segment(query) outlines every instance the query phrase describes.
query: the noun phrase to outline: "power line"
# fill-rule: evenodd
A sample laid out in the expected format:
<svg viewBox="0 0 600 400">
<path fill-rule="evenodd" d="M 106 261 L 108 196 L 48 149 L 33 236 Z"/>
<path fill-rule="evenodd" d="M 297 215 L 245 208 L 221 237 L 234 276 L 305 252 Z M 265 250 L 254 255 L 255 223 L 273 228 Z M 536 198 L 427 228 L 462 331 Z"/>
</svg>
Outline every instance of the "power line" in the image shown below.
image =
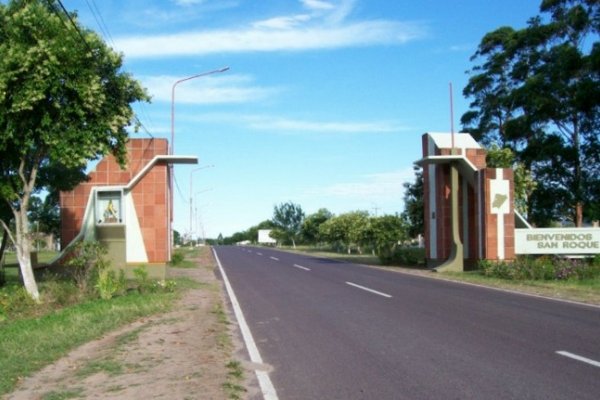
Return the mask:
<svg viewBox="0 0 600 400">
<path fill-rule="evenodd" d="M 61 0 L 56 0 L 60 6 L 64 13 L 79 36 L 91 54 L 94 53 L 91 47 L 88 43 L 83 34 L 64 6 Z M 59 14 L 54 5 L 53 0 L 46 0 L 46 1 L 58 16 L 62 19 Z"/>
<path fill-rule="evenodd" d="M 85 0 L 94 18 L 98 24 L 100 29 L 105 36 L 114 44 L 112 37 L 96 5 L 92 0 L 93 5 L 97 11 L 98 17 L 97 16 L 89 2 Z M 83 43 L 92 55 L 94 53 L 91 47 L 88 43 L 83 34 L 64 6 L 61 0 L 57 0 L 63 12 L 67 17 L 75 30 L 83 42 Z M 53 0 L 46 0 L 47 4 L 51 7 L 52 11 L 56 14 L 63 23 L 67 29 L 70 29 L 62 17 L 60 12 L 56 8 Z M 138 116 L 134 112 L 134 117 L 136 121 L 144 131 L 148 135 L 152 138 L 154 137 L 140 120 Z"/>
</svg>

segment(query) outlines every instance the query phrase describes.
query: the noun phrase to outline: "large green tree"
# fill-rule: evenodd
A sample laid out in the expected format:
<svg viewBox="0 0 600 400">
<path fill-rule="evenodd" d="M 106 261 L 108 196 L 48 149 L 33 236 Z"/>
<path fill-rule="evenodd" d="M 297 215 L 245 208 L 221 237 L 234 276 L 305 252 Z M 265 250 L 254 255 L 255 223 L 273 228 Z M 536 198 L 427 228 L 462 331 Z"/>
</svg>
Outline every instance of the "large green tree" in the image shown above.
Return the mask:
<svg viewBox="0 0 600 400">
<path fill-rule="evenodd" d="M 312 244 L 317 244 L 320 240 L 319 229 L 322 224 L 333 217 L 333 214 L 329 210 L 325 208 L 321 208 L 316 212 L 307 216 L 304 220 L 302 224 L 301 231 L 301 235 L 302 239 L 305 243 Z"/>
<path fill-rule="evenodd" d="M 600 125 L 600 46 L 597 40 L 600 29 L 600 3 L 596 0 L 543 0 L 540 7 L 541 15 L 530 19 L 526 27 L 518 30 L 504 26 L 484 36 L 472 60 L 482 62 L 472 69 L 468 85 L 464 88 L 464 94 L 472 99 L 471 108 L 462 118 L 464 128 L 486 144 L 495 143 L 502 147 L 510 147 L 525 168 L 531 171 L 537 183 L 536 189 L 529 198 L 531 218 L 540 225 L 548 224 L 552 220 L 570 220 L 580 227 L 585 219 L 599 219 L 598 208 L 593 206 L 600 200 L 598 189 L 600 177 L 600 144 L 598 132 Z"/>
<path fill-rule="evenodd" d="M 122 71 L 122 56 L 111 50 L 99 36 L 78 24 L 75 15 L 60 14 L 54 0 L 13 0 L 0 5 L 0 199 L 9 205 L 15 221 L 15 233 L 10 235 L 15 244 L 18 260 L 26 289 L 33 298 L 37 299 L 39 295 L 32 269 L 30 255 L 32 249 L 28 213 L 31 196 L 43 183 L 49 185 L 56 183 L 37 179 L 53 169 L 70 169 L 80 170 L 91 160 L 112 152 L 123 165 L 126 157 L 125 145 L 128 138 L 127 126 L 135 119 L 130 103 L 148 99 L 144 90 L 131 76 Z"/>
<path fill-rule="evenodd" d="M 415 179 L 414 183 L 406 182 L 403 185 L 405 189 L 404 196 L 404 210 L 402 214 L 402 218 L 405 222 L 407 226 L 407 232 L 410 237 L 414 238 L 424 234 L 424 188 L 423 171 L 421 167 L 417 165 L 414 165 L 413 169 L 415 173 Z"/>
<path fill-rule="evenodd" d="M 291 242 L 295 249 L 297 239 L 300 233 L 303 220 L 305 215 L 300 205 L 290 202 L 289 202 L 274 206 L 273 216 L 272 221 L 275 227 L 275 237 L 286 240 Z"/>
</svg>

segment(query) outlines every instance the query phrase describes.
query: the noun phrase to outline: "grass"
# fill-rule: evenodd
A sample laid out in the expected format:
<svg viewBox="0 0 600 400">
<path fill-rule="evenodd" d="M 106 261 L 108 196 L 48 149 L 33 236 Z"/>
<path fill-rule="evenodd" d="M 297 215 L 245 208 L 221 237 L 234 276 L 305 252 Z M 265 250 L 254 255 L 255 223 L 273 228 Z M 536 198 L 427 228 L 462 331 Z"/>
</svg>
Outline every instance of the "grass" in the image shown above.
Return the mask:
<svg viewBox="0 0 600 400">
<path fill-rule="evenodd" d="M 172 258 L 171 267 L 178 268 L 196 268 L 197 264 L 195 260 L 200 254 L 202 247 L 181 247 L 174 250 L 173 256 Z"/>
<path fill-rule="evenodd" d="M 574 280 L 524 280 L 520 281 L 503 279 L 483 276 L 477 271 L 463 272 L 464 273 L 450 272 L 439 273 L 439 277 L 451 280 L 483 285 L 510 290 L 519 291 L 538 295 L 594 304 L 600 304 L 600 279 Z"/>
<path fill-rule="evenodd" d="M 433 278 L 440 278 L 470 283 L 545 296 L 600 305 L 600 279 L 576 280 L 521 280 L 523 281 L 501 279 L 482 275 L 479 271 L 456 273 L 447 272 L 434 274 L 423 268 L 417 271 L 413 265 L 402 268 L 391 266 L 385 266 L 386 269 L 399 270 L 409 273 L 425 274 Z M 343 254 L 307 246 L 297 246 L 297 248 L 283 247 L 281 250 L 307 254 L 317 257 L 328 258 L 339 261 L 383 267 L 379 259 L 371 255 Z"/>
<path fill-rule="evenodd" d="M 153 294 L 132 294 L 107 301 L 101 300 L 90 301 L 56 311 L 38 318 L 23 319 L 2 323 L 0 333 L 0 396 L 13 390 L 18 381 L 63 356 L 71 349 L 82 344 L 99 337 L 103 334 L 142 317 L 169 310 L 177 296 L 173 293 L 155 293 Z"/>
<path fill-rule="evenodd" d="M 226 368 L 228 369 L 227 380 L 222 386 L 227 395 L 229 399 L 233 400 L 237 400 L 242 399 L 242 394 L 248 391 L 240 383 L 244 377 L 244 369 L 239 361 L 232 360 L 226 364 Z"/>
</svg>

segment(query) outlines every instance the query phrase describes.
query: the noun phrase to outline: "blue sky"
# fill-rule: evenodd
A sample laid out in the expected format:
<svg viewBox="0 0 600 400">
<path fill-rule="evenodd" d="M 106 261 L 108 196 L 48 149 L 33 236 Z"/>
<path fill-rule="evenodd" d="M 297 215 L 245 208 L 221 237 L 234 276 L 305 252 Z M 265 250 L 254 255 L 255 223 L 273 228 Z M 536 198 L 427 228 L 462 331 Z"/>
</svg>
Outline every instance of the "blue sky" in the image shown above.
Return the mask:
<svg viewBox="0 0 600 400">
<path fill-rule="evenodd" d="M 358 209 L 380 214 L 403 211 L 403 183 L 413 180 L 412 162 L 421 157 L 421 135 L 425 132 L 446 132 L 450 131 L 449 82 L 454 86 L 455 127 L 469 104 L 461 95 L 468 78 L 465 72 L 473 66 L 470 58 L 484 34 L 504 25 L 523 27 L 529 18 L 538 14 L 540 0 L 422 0 L 418 1 L 380 0 L 62 0 L 67 10 L 77 10 L 81 23 L 102 35 L 109 45 L 125 55 L 125 70 L 142 82 L 152 97 L 151 104 L 134 106 L 141 122 L 156 137 L 170 137 L 170 88 L 178 79 L 228 66 L 231 70 L 181 83 L 176 90 L 175 154 L 199 156 L 200 162 L 195 166 L 176 166 L 175 229 L 183 233 L 190 231 L 190 175 L 193 180 L 192 232 L 210 237 L 226 236 L 271 218 L 274 205 L 289 201 L 300 204 L 307 215 L 324 206 L 336 214 Z M 133 137 L 148 137 L 142 131 Z M 207 164 L 212 167 L 191 172 Z"/>
</svg>

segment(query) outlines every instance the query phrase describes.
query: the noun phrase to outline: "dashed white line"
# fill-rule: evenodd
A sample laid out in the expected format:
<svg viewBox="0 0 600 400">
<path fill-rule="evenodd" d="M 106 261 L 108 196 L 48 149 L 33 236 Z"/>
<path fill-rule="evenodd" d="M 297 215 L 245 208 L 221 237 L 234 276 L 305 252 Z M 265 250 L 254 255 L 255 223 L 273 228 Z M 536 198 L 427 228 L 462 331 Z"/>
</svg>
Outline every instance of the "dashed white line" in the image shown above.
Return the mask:
<svg viewBox="0 0 600 400">
<path fill-rule="evenodd" d="M 279 259 L 275 257 L 271 256 L 269 258 L 276 261 L 279 261 Z"/>
<path fill-rule="evenodd" d="M 255 253 L 260 256 L 264 255 L 263 254 L 259 252 Z"/>
<path fill-rule="evenodd" d="M 371 293 L 379 295 L 383 297 L 389 298 L 393 297 L 391 295 L 371 289 L 367 287 L 362 286 L 351 282 L 344 282 L 349 285 Z"/>
<path fill-rule="evenodd" d="M 301 269 L 307 271 L 311 271 L 311 269 L 297 264 L 293 264 L 293 266 L 299 269 Z"/>
<path fill-rule="evenodd" d="M 556 353 L 563 356 L 582 362 L 589 364 L 596 367 L 600 367 L 600 362 L 584 357 L 565 351 L 557 351 Z"/>
<path fill-rule="evenodd" d="M 246 321 L 236 296 L 225 272 L 221 264 L 218 256 L 215 250 L 213 248 L 213 252 L 218 265 L 228 294 L 237 320 L 244 340 L 249 353 L 250 359 L 253 363 L 263 364 L 263 361 L 249 327 Z M 256 369 L 255 372 L 265 400 L 278 400 L 277 393 L 267 372 Z"/>
</svg>

